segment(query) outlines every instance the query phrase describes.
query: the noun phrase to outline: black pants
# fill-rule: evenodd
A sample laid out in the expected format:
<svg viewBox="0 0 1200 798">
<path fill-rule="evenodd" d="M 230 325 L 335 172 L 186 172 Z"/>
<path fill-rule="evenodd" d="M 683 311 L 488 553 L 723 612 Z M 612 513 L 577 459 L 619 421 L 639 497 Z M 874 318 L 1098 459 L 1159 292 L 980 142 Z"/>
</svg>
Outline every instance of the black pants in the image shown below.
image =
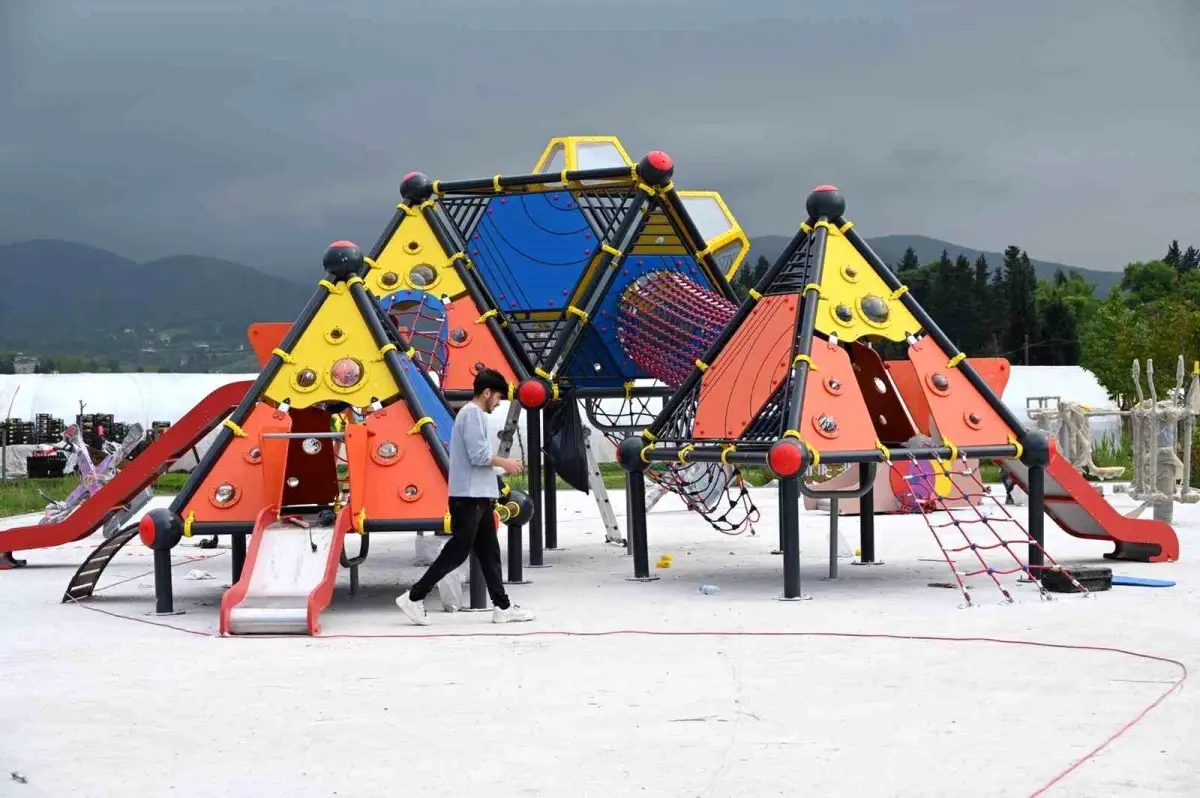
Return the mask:
<svg viewBox="0 0 1200 798">
<path fill-rule="evenodd" d="M 473 550 L 482 569 L 490 598 L 495 606 L 506 609 L 511 605 L 504 589 L 501 566 L 501 554 L 493 514 L 494 499 L 482 498 L 449 497 L 451 538 L 443 547 L 438 556 L 409 592 L 413 601 L 422 601 L 440 581 L 465 562 Z"/>
</svg>

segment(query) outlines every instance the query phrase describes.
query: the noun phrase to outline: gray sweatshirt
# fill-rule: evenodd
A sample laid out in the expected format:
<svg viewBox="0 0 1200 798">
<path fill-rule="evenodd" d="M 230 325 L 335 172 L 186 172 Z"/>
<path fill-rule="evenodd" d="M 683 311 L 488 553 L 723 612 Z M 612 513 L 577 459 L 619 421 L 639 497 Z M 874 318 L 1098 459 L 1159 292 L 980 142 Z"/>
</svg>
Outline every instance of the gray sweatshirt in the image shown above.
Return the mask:
<svg viewBox="0 0 1200 798">
<path fill-rule="evenodd" d="M 490 463 L 493 453 L 484 411 L 472 402 L 468 402 L 458 412 L 453 423 L 449 452 L 449 466 L 448 493 L 451 497 L 499 498 L 499 491 L 497 477 Z"/>
</svg>

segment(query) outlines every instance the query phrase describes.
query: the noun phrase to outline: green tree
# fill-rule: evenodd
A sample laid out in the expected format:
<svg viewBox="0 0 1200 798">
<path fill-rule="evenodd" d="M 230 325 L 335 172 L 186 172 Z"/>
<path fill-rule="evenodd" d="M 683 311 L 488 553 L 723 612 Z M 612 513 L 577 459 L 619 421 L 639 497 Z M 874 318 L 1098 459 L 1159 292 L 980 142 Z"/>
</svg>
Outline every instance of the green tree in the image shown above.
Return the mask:
<svg viewBox="0 0 1200 798">
<path fill-rule="evenodd" d="M 897 272 L 909 270 L 909 271 L 920 268 L 921 264 L 915 250 L 911 246 L 906 248 L 897 269 Z"/>
<path fill-rule="evenodd" d="M 1145 305 L 1173 295 L 1179 287 L 1180 276 L 1175 268 L 1165 261 L 1135 262 L 1127 265 L 1119 288 L 1126 296 L 1126 301 L 1134 305 Z"/>
<path fill-rule="evenodd" d="M 1145 337 L 1145 319 L 1115 291 L 1110 297 L 1098 303 L 1089 322 L 1080 334 L 1080 363 L 1095 375 L 1098 381 L 1123 409 L 1128 409 L 1132 402 L 1131 364 L 1139 355 L 1140 343 Z"/>
<path fill-rule="evenodd" d="M 1168 250 L 1162 261 L 1170 266 L 1178 271 L 1181 260 L 1181 251 L 1179 245 L 1178 240 L 1173 240 L 1169 246 Z"/>
<path fill-rule="evenodd" d="M 1178 270 L 1181 274 L 1186 274 L 1194 272 L 1200 268 L 1200 251 L 1194 246 L 1189 245 L 1182 255 L 1179 263 Z"/>
</svg>

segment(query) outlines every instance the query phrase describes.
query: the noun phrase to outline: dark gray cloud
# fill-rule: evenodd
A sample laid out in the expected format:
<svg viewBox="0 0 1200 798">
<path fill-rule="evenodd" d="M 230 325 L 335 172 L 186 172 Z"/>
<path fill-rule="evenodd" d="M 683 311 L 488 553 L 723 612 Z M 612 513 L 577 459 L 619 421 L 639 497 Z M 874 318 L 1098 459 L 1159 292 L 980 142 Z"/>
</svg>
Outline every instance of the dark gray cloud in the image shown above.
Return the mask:
<svg viewBox="0 0 1200 798">
<path fill-rule="evenodd" d="M 0 20 L 0 241 L 43 236 L 75 238 L 139 258 L 194 251 L 277 268 L 308 268 L 326 242 L 345 235 L 372 242 L 390 213 L 399 176 L 413 167 L 445 179 L 527 171 L 548 137 L 569 133 L 616 133 L 634 153 L 661 147 L 675 155 L 680 186 L 720 189 L 751 234 L 785 233 L 795 228 L 809 186 L 833 181 L 847 193 L 851 216 L 865 234 L 920 233 L 990 250 L 1017 242 L 1039 257 L 1107 269 L 1159 251 L 1172 236 L 1200 243 L 1200 159 L 1197 154 L 1200 13 L 1188 1 L 1020 0 L 992 4 L 911 0 L 816 3 L 797 0 L 487 0 L 195 1 L 6 0 Z"/>
</svg>

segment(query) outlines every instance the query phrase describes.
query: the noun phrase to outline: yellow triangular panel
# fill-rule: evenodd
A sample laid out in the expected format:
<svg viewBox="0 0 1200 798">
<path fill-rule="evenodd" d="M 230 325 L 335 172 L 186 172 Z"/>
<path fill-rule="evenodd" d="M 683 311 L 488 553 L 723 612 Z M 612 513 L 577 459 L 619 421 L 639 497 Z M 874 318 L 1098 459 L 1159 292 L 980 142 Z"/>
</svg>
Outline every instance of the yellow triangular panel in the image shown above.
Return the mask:
<svg viewBox="0 0 1200 798">
<path fill-rule="evenodd" d="M 465 293 L 466 289 L 426 219 L 422 209 L 417 209 L 403 217 L 364 280 L 369 291 L 381 298 L 400 290 L 420 289 L 439 297 L 447 294 L 452 300 Z"/>
<path fill-rule="evenodd" d="M 571 171 L 618 166 L 634 166 L 632 161 L 618 138 L 614 136 L 565 136 L 553 138 L 549 141 L 535 165 L 533 171 L 538 174 L 547 172 L 556 173 L 565 170 Z"/>
<path fill-rule="evenodd" d="M 875 336 L 902 343 L 908 335 L 918 333 L 922 327 L 887 286 L 882 279 L 835 226 L 829 225 L 821 276 L 820 303 L 814 329 L 826 335 L 836 335 L 840 340 L 848 342 L 862 337 Z"/>
<path fill-rule="evenodd" d="M 334 291 L 328 295 L 265 391 L 264 396 L 277 404 L 287 400 L 293 407 L 302 408 L 329 401 L 344 402 L 359 408 L 367 406 L 374 400 L 385 402 L 401 392 L 384 362 L 367 324 L 345 284 L 339 283 Z"/>
</svg>

